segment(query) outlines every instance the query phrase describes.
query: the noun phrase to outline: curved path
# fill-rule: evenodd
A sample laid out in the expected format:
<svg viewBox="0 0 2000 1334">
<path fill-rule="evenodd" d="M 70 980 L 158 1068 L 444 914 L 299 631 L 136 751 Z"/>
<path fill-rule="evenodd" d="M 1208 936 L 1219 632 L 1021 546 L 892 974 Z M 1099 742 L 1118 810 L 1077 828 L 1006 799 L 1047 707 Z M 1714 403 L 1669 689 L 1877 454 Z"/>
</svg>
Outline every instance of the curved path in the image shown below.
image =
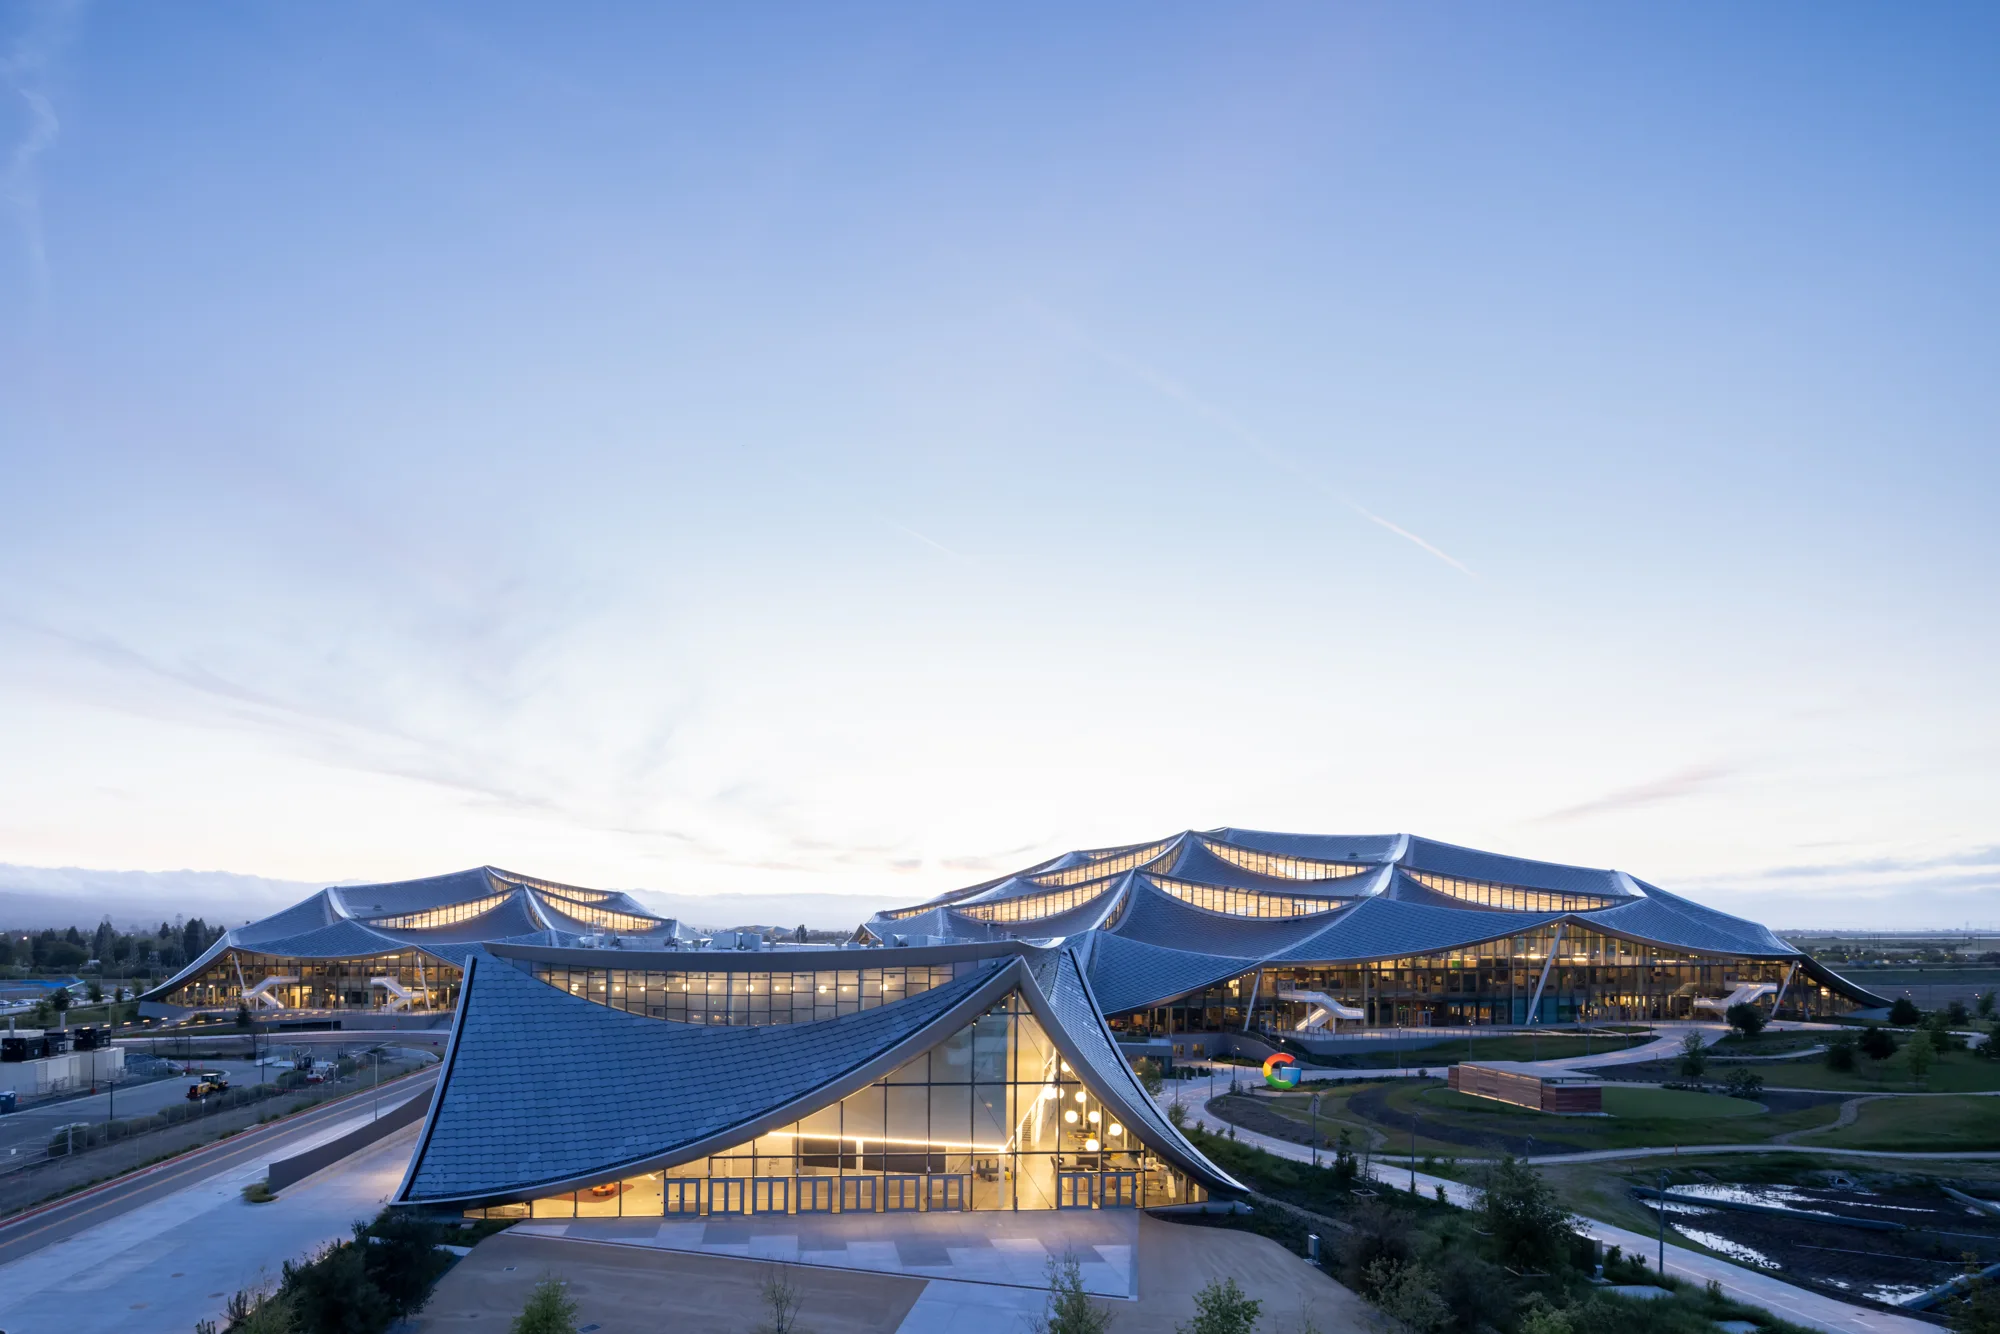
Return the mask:
<svg viewBox="0 0 2000 1334">
<path fill-rule="evenodd" d="M 1908 1317 L 1854 1306 L 1701 1252 L 1690 1250 L 1675 1242 L 1666 1248 L 1666 1272 L 1700 1283 L 1714 1282 L 1733 1299 L 1769 1310 L 1787 1320 L 1834 1334 L 1936 1334 L 1936 1326 Z M 1377 1159 L 1370 1164 L 1369 1175 L 1387 1185 L 1441 1193 L 1449 1202 L 1468 1209 L 1477 1203 L 1472 1187 Z M 1588 1233 L 1605 1244 L 1622 1246 L 1628 1254 L 1650 1257 L 1656 1254 L 1657 1239 L 1585 1217 Z M 1237 1128 L 1235 1136 L 1240 1141 L 1291 1161 L 1311 1162 L 1311 1148 Z M 1195 1089 L 1175 1088 L 1161 1095 L 1163 1107 L 1182 1102 L 1185 1111 L 1195 1106 Z M 1599 1155 L 1566 1155 L 1553 1161 L 1572 1162 L 1588 1160 Z"/>
</svg>

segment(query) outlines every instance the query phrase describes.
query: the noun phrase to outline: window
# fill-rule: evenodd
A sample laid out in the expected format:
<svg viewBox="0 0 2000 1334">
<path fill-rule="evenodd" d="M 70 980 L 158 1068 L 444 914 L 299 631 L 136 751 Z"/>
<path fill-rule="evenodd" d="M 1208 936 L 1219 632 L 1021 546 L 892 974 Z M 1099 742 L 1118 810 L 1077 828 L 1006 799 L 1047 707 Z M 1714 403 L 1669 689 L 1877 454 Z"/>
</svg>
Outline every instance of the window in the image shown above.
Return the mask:
<svg viewBox="0 0 2000 1334">
<path fill-rule="evenodd" d="M 1219 859 L 1241 868 L 1269 876 L 1301 880 L 1318 880 L 1339 879 L 1359 875 L 1375 869 L 1373 865 L 1323 861 L 1263 852 L 1204 839 L 1203 846 Z"/>
<path fill-rule="evenodd" d="M 1426 872 L 1410 870 L 1405 873 L 1426 887 L 1454 898 L 1489 907 L 1513 911 L 1550 912 L 1585 911 L 1613 906 L 1624 900 L 1609 897 L 1544 890 L 1444 876 Z"/>
<path fill-rule="evenodd" d="M 1108 890 L 1111 882 L 1107 879 L 1088 882 L 1064 889 L 984 903 L 967 904 L 955 910 L 976 920 L 994 923 L 1011 923 L 1041 920 L 1090 902 Z"/>
<path fill-rule="evenodd" d="M 364 919 L 369 925 L 382 928 L 415 930 L 436 928 L 466 920 L 482 914 L 505 902 L 511 892 L 396 916 Z"/>
<path fill-rule="evenodd" d="M 1154 876 L 1153 883 L 1164 892 L 1178 899 L 1208 911 L 1236 916 L 1261 918 L 1292 917 L 1331 911 L 1355 902 L 1353 898 L 1276 895 L 1260 891 L 1213 886 Z"/>
</svg>

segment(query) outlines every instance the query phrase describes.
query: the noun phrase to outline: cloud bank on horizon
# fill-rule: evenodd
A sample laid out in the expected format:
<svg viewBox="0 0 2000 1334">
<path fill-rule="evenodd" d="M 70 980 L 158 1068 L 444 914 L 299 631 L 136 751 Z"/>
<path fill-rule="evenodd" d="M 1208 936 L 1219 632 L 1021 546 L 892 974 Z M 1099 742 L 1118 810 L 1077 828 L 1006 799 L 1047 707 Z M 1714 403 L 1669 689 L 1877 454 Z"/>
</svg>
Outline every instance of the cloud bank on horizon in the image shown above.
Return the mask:
<svg viewBox="0 0 2000 1334">
<path fill-rule="evenodd" d="M 290 881 L 404 878 L 490 862 L 582 884 L 907 901 L 1060 851 L 1221 824 L 1318 832 L 1399 831 L 1632 874 L 1778 925 L 1945 925 L 2000 917 L 2000 696 L 1990 684 L 2000 644 L 2000 380 L 1997 12 L 1546 9 L 1530 14 L 1232 11 L 791 14 L 779 27 L 733 12 L 559 16 L 481 6 L 238 13 L 38 5 L 0 16 L 0 731 L 0 858 L 23 866 L 212 867 Z"/>
</svg>

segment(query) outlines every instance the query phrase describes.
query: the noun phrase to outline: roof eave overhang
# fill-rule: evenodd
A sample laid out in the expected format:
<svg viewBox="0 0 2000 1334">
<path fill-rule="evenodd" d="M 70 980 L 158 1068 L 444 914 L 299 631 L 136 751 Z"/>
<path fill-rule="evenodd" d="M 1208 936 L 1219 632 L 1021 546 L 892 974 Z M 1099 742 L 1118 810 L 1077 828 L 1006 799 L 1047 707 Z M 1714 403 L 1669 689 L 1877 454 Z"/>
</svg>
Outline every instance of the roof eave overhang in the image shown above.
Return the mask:
<svg viewBox="0 0 2000 1334">
<path fill-rule="evenodd" d="M 1019 956 L 996 969 L 992 977 L 927 1023 L 835 1078 L 793 1099 L 703 1137 L 662 1152 L 603 1165 L 581 1174 L 511 1186 L 504 1190 L 455 1195 L 413 1196 L 409 1193 L 428 1148 L 471 997 L 471 988 L 467 986 L 435 1098 L 404 1180 L 392 1202 L 417 1206 L 454 1205 L 468 1208 L 515 1201 L 530 1195 L 558 1194 L 587 1187 L 609 1179 L 668 1169 L 757 1137 L 852 1094 L 897 1068 L 913 1055 L 936 1045 L 1013 989 L 1032 987 L 1032 980 Z"/>
</svg>

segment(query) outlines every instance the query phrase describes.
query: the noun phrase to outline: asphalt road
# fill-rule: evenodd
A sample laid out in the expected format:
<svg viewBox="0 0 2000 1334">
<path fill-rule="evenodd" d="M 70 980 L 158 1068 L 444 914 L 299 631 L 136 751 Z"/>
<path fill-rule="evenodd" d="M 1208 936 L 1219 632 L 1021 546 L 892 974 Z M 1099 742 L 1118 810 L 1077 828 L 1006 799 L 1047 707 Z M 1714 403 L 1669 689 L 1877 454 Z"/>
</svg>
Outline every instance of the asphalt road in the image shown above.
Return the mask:
<svg viewBox="0 0 2000 1334">
<path fill-rule="evenodd" d="M 191 1078 L 173 1077 L 141 1083 L 121 1084 L 114 1093 L 108 1091 L 35 1104 L 0 1118 L 0 1159 L 37 1152 L 45 1146 L 56 1127 L 79 1121 L 103 1123 L 109 1115 L 123 1118 L 151 1114 L 185 1101 Z M 255 1066 L 246 1061 L 201 1062 L 203 1068 L 227 1071 L 232 1084 L 256 1083 L 259 1077 Z M 266 1078 L 275 1079 L 279 1071 L 273 1067 L 266 1070 Z"/>
<path fill-rule="evenodd" d="M 372 1093 L 364 1092 L 323 1105 L 283 1121 L 252 1129 L 158 1165 L 0 1223 L 0 1265 L 10 1262 L 217 1173 L 252 1162 L 285 1157 L 295 1146 L 331 1125 L 367 1111 Z M 384 1110 L 412 1094 L 421 1095 L 436 1080 L 436 1065 L 381 1086 Z"/>
</svg>

